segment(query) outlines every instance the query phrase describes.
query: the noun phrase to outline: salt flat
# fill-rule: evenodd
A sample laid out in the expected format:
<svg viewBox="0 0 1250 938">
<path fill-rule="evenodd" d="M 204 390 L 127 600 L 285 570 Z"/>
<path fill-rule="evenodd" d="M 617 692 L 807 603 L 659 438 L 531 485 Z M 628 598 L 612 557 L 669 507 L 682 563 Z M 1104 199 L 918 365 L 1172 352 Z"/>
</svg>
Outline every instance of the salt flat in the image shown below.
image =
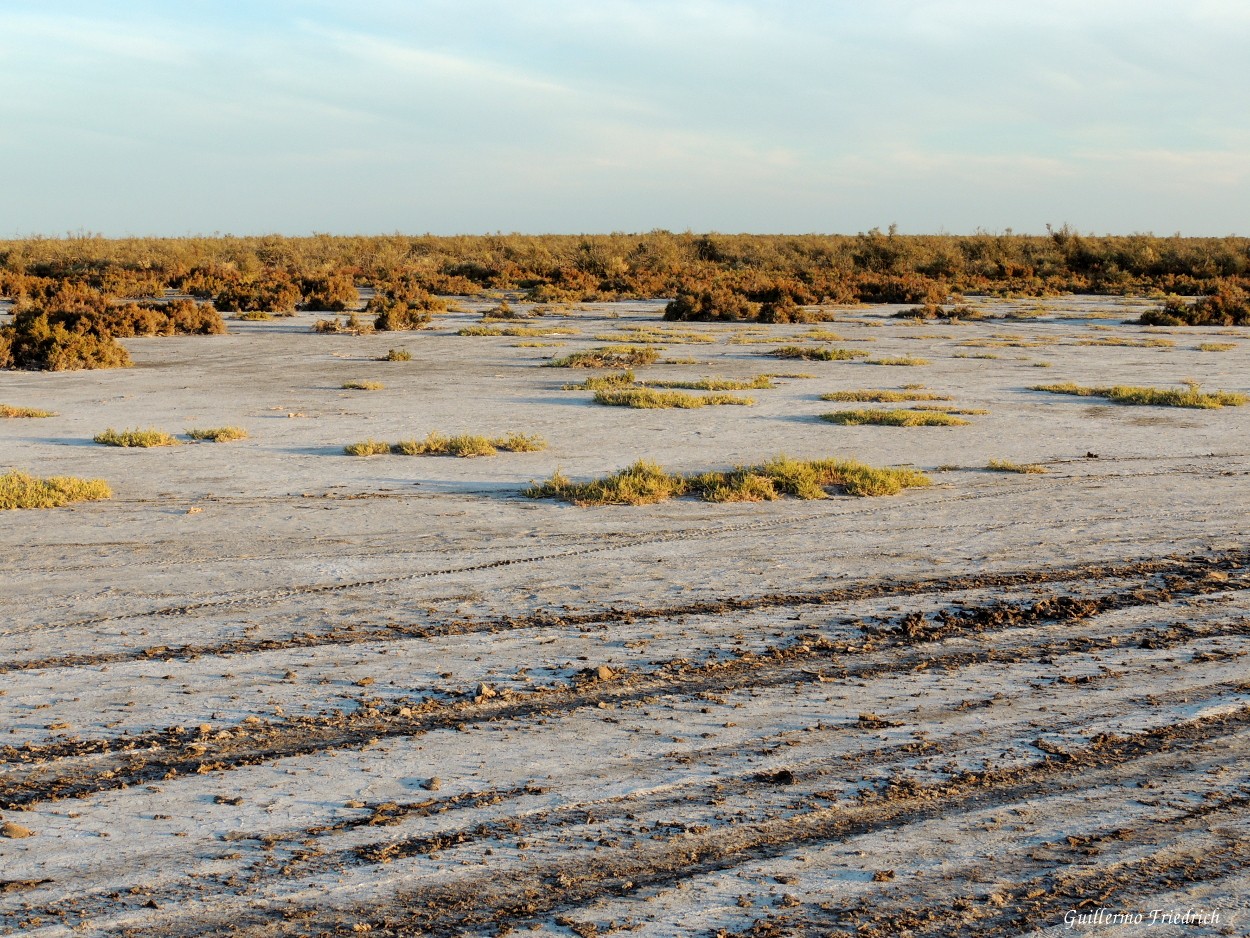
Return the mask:
<svg viewBox="0 0 1250 938">
<path fill-rule="evenodd" d="M 313 315 L 231 324 L 226 337 L 126 339 L 137 367 L 101 373 L 0 373 L 0 402 L 58 411 L 52 419 L 0 421 L 0 464 L 37 473 L 107 479 L 116 498 L 63 509 L 0 513 L 0 819 L 32 833 L 0 840 L 0 934 L 212 935 L 383 934 L 479 935 L 976 935 L 1065 933 L 1064 912 L 1078 908 L 1219 910 L 1218 923 L 1153 927 L 1151 935 L 1245 932 L 1250 782 L 1250 554 L 1250 408 L 1137 407 L 1029 390 L 1040 383 L 1171 385 L 1190 378 L 1210 389 L 1250 392 L 1250 330 L 1145 329 L 1127 323 L 1148 301 L 1066 296 L 1046 301 L 978 301 L 990 319 L 952 323 L 893 320 L 894 307 L 848 307 L 821 325 L 663 324 L 715 340 L 663 343 L 662 363 L 635 370 L 644 381 L 786 373 L 751 406 L 647 411 L 595 405 L 588 391 L 562 390 L 588 373 L 539 365 L 660 319 L 661 302 L 591 304 L 525 322 L 565 333 L 543 337 L 457 336 L 490 303 L 470 300 L 423 331 L 360 336 L 311 334 Z M 924 469 L 935 484 L 891 497 L 582 507 L 522 496 L 531 479 L 601 476 L 645 457 L 682 473 L 758 463 L 780 453 Z M 846 405 L 819 400 L 830 391 L 910 385 L 952 397 L 950 408 L 988 411 L 957 427 L 837 426 L 818 416 Z M 345 443 L 422 437 L 429 432 L 543 435 L 549 450 L 474 458 L 343 455 Z M 130 451 L 90 442 L 104 428 L 225 426 L 246 427 L 247 441 Z M 768 358 L 772 347 L 821 344 L 930 360 L 914 367 Z M 991 458 L 1044 465 L 1045 474 L 987 472 Z M 408 348 L 412 362 L 377 361 L 392 347 Z M 356 379 L 383 382 L 380 391 L 341 390 Z"/>
</svg>

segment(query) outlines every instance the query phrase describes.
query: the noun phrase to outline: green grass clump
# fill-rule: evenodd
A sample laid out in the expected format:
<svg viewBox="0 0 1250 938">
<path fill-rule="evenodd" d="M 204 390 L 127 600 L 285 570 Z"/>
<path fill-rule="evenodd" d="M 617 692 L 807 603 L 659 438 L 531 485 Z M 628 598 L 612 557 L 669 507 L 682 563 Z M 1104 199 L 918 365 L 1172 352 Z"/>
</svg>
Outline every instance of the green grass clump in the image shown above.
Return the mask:
<svg viewBox="0 0 1250 938">
<path fill-rule="evenodd" d="M 1202 392 L 1197 382 L 1182 382 L 1183 390 L 1132 386 L 1086 387 L 1071 382 L 1033 386 L 1031 390 L 1070 395 L 1102 397 L 1119 404 L 1145 406 L 1168 406 L 1207 409 L 1244 405 L 1248 399 L 1244 394 L 1220 391 L 1208 393 Z"/>
<path fill-rule="evenodd" d="M 826 498 L 832 488 L 857 496 L 877 496 L 897 494 L 906 488 L 931 485 L 929 478 L 918 470 L 871 467 L 851 460 L 796 460 L 783 455 L 757 466 L 736 468 L 730 471 L 715 471 L 686 476 L 667 472 L 655 463 L 643 460 L 604 478 L 581 483 L 573 482 L 558 471 L 546 482 L 536 484 L 523 493 L 531 498 L 558 498 L 581 506 L 654 504 L 687 494 L 717 502 L 769 501 L 787 495 L 802 499 Z"/>
<path fill-rule="evenodd" d="M 990 459 L 985 469 L 992 471 L 1031 474 L 1045 474 L 1048 470 L 1040 464 L 1022 464 L 1000 459 Z"/>
<path fill-rule="evenodd" d="M 391 451 L 390 445 L 382 441 L 368 440 L 344 446 L 344 451 L 346 455 L 363 457 L 386 454 Z"/>
<path fill-rule="evenodd" d="M 498 336 L 521 337 L 537 337 L 570 334 L 578 333 L 578 329 L 566 327 L 527 327 L 523 326 L 501 327 L 479 325 L 462 328 L 457 334 L 463 336 Z"/>
<path fill-rule="evenodd" d="M 818 361 L 848 360 L 867 357 L 867 353 L 862 351 L 840 348 L 821 347 L 811 348 L 796 346 L 783 346 L 771 350 L 768 354 L 774 357 L 786 359 L 798 359 Z"/>
<path fill-rule="evenodd" d="M 715 336 L 685 331 L 671 331 L 647 329 L 642 327 L 628 327 L 619 332 L 592 336 L 597 341 L 637 343 L 644 344 L 711 343 L 717 341 Z"/>
<path fill-rule="evenodd" d="M 227 442 L 248 439 L 248 433 L 245 429 L 235 426 L 224 426 L 215 428 L 199 429 L 189 429 L 184 432 L 190 439 L 200 441 Z"/>
<path fill-rule="evenodd" d="M 1237 347 L 1237 343 L 1202 343 L 1197 346 L 1197 350 L 1207 352 L 1222 352 L 1235 350 Z"/>
<path fill-rule="evenodd" d="M 431 431 L 424 440 L 411 439 L 401 441 L 389 447 L 389 451 L 398 455 L 423 456 L 445 455 L 466 458 L 481 456 L 494 456 L 501 450 L 515 452 L 534 452 L 546 449 L 548 444 L 540 437 L 513 432 L 501 437 L 492 438 L 480 435 L 463 435 L 449 436 L 437 431 Z"/>
<path fill-rule="evenodd" d="M 863 409 L 832 412 L 820 415 L 820 420 L 843 425 L 875 425 L 904 427 L 923 426 L 954 426 L 967 425 L 969 422 L 944 411 L 935 411 Z"/>
<path fill-rule="evenodd" d="M 581 352 L 576 352 L 562 358 L 552 360 L 546 363 L 546 367 L 597 368 L 625 368 L 652 364 L 658 360 L 659 352 L 653 348 L 623 345 L 600 347 Z"/>
<path fill-rule="evenodd" d="M 37 478 L 21 471 L 12 471 L 0 476 L 0 510 L 53 508 L 76 502 L 108 499 L 112 497 L 111 488 L 102 480 L 87 480 L 70 477 Z"/>
<path fill-rule="evenodd" d="M 232 318 L 243 321 L 269 321 L 274 318 L 272 314 L 268 312 L 259 310 L 252 310 L 239 313 Z"/>
<path fill-rule="evenodd" d="M 922 366 L 931 364 L 930 360 L 918 357 L 902 356 L 896 357 L 886 357 L 866 360 L 865 364 L 875 365 L 896 366 Z"/>
<path fill-rule="evenodd" d="M 645 387 L 625 387 L 621 388 L 607 388 L 596 391 L 594 397 L 596 403 L 611 406 L 621 406 L 639 409 L 652 409 L 675 408 L 687 409 L 713 405 L 751 405 L 755 403 L 753 399 L 725 394 L 694 395 L 679 391 L 660 391 Z"/>
<path fill-rule="evenodd" d="M 631 370 L 626 370 L 621 372 L 591 377 L 581 384 L 567 384 L 562 386 L 562 390 L 600 390 L 632 387 L 635 383 L 635 373 Z"/>
<path fill-rule="evenodd" d="M 928 392 L 914 391 L 868 390 L 863 389 L 834 392 L 821 395 L 819 399 L 829 401 L 891 403 L 913 401 L 939 401 L 950 400 L 949 396 Z"/>
<path fill-rule="evenodd" d="M 368 391 L 381 390 L 385 388 L 384 383 L 373 381 L 350 381 L 342 384 L 341 388 L 345 390 L 363 390 Z"/>
<path fill-rule="evenodd" d="M 412 361 L 412 354 L 406 348 L 393 348 L 388 351 L 386 355 L 381 357 L 379 360 L 386 361 Z"/>
<path fill-rule="evenodd" d="M 56 416 L 55 412 L 53 412 L 29 408 L 0 404 L 0 418 L 46 418 Z"/>
<path fill-rule="evenodd" d="M 172 435 L 154 428 L 144 429 L 138 428 L 120 431 L 109 428 L 92 438 L 95 443 L 121 447 L 137 447 L 144 448 L 179 445 L 179 441 Z"/>
<path fill-rule="evenodd" d="M 705 378 L 694 381 L 649 381 L 643 383 L 646 388 L 718 391 L 763 389 L 771 389 L 775 387 L 769 375 L 760 375 L 750 380 L 740 380 Z"/>
</svg>

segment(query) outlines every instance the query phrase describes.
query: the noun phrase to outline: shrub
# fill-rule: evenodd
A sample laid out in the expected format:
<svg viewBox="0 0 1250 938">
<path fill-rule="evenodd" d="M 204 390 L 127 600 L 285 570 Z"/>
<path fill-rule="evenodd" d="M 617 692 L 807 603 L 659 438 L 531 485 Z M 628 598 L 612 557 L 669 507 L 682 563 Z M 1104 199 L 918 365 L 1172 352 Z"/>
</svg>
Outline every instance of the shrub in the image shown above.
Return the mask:
<svg viewBox="0 0 1250 938">
<path fill-rule="evenodd" d="M 1197 350 L 1207 352 L 1223 352 L 1235 350 L 1237 347 L 1236 343 L 1202 343 L 1197 346 Z"/>
<path fill-rule="evenodd" d="M 344 447 L 345 454 L 351 456 L 361 456 L 361 457 L 385 454 L 391 452 L 391 447 L 385 442 L 373 440 L 368 440 L 362 442 L 351 444 Z"/>
<path fill-rule="evenodd" d="M 803 461 L 779 456 L 761 465 L 737 468 L 728 472 L 708 472 L 687 476 L 668 473 L 653 462 L 641 461 L 607 477 L 582 483 L 574 483 L 558 471 L 546 482 L 535 484 L 523 493 L 529 497 L 562 499 L 583 506 L 616 504 L 635 505 L 662 502 L 681 495 L 694 494 L 708 501 L 770 501 L 784 494 L 803 499 L 826 498 L 830 489 L 839 489 L 849 495 L 876 496 L 896 494 L 906 488 L 926 486 L 932 483 L 922 472 L 910 469 L 880 469 L 849 460 L 823 460 Z"/>
<path fill-rule="evenodd" d="M 599 368 L 624 368 L 652 364 L 658 359 L 659 353 L 653 348 L 620 345 L 599 347 L 587 351 L 574 353 L 559 359 L 554 359 L 546 363 L 546 367 Z"/>
<path fill-rule="evenodd" d="M 686 409 L 714 405 L 751 405 L 755 404 L 754 399 L 723 394 L 695 395 L 677 391 L 659 391 L 644 387 L 602 389 L 595 392 L 594 399 L 596 403 L 612 406 L 622 406 L 639 409 L 681 408 Z"/>
<path fill-rule="evenodd" d="M 225 442 L 242 440 L 248 438 L 248 433 L 244 428 L 233 426 L 223 426 L 223 427 L 200 429 L 189 429 L 184 432 L 190 439 L 200 441 Z"/>
<path fill-rule="evenodd" d="M 1045 474 L 1048 470 L 1040 464 L 1022 464 L 1000 459 L 991 459 L 986 466 L 987 470 L 991 471 L 1030 474 Z"/>
<path fill-rule="evenodd" d="M 1201 392 L 1200 387 L 1196 382 L 1184 381 L 1184 390 L 1130 386 L 1086 387 L 1070 382 L 1056 384 L 1033 386 L 1032 390 L 1061 394 L 1102 397 L 1120 404 L 1146 406 L 1170 406 L 1206 409 L 1244 405 L 1248 399 L 1244 394 L 1220 391 L 1208 393 Z"/>
<path fill-rule="evenodd" d="M 102 480 L 86 480 L 69 477 L 38 478 L 19 471 L 12 471 L 0 476 L 0 510 L 53 508 L 76 502 L 108 499 L 112 497 L 111 488 Z"/>
<path fill-rule="evenodd" d="M 896 366 L 922 366 L 931 364 L 930 360 L 917 357 L 899 356 L 901 357 L 886 357 L 874 359 L 868 359 L 863 363 L 871 365 Z"/>
<path fill-rule="evenodd" d="M 306 278 L 302 281 L 301 290 L 303 296 L 302 309 L 317 311 L 343 311 L 355 306 L 359 301 L 359 293 L 351 276 L 342 273 L 319 277 Z"/>
<path fill-rule="evenodd" d="M 386 355 L 381 357 L 379 360 L 386 361 L 412 361 L 412 355 L 407 349 L 401 348 L 393 348 L 388 351 Z"/>
<path fill-rule="evenodd" d="M 850 390 L 823 394 L 819 398 L 826 401 L 892 403 L 898 402 L 950 400 L 949 396 L 923 391 L 861 390 Z"/>
<path fill-rule="evenodd" d="M 109 428 L 94 437 L 93 441 L 99 444 L 123 447 L 133 447 L 146 448 L 178 445 L 179 441 L 172 435 L 156 429 L 134 429 L 119 431 Z"/>
<path fill-rule="evenodd" d="M 414 439 L 401 441 L 388 448 L 390 452 L 401 455 L 418 456 L 446 455 L 460 457 L 493 456 L 500 450 L 515 452 L 537 452 L 547 448 L 546 442 L 540 437 L 512 432 L 501 437 L 491 438 L 479 435 L 463 435 L 449 436 L 437 431 L 431 431 L 423 441 Z"/>
<path fill-rule="evenodd" d="M 53 412 L 29 408 L 0 404 L 0 418 L 46 418 L 56 416 L 56 412 Z"/>
<path fill-rule="evenodd" d="M 769 375 L 760 375 L 748 380 L 740 380 L 705 378 L 694 381 L 650 381 L 644 383 L 645 387 L 667 389 L 717 391 L 767 389 L 771 389 L 775 387 Z"/>
<path fill-rule="evenodd" d="M 374 327 L 379 331 L 391 331 L 410 330 L 422 328 L 431 320 L 433 312 L 446 311 L 447 305 L 445 301 L 434 296 L 412 279 L 400 279 L 376 285 L 376 295 L 366 304 L 365 312 L 376 316 Z"/>
<path fill-rule="evenodd" d="M 339 334 L 360 335 L 374 332 L 374 327 L 370 324 L 362 322 L 354 311 L 345 320 L 335 319 L 319 320 L 315 321 L 312 327 L 313 332 L 321 334 Z"/>
<path fill-rule="evenodd" d="M 774 357 L 786 359 L 798 359 L 820 361 L 849 360 L 866 357 L 867 353 L 861 351 L 840 348 L 816 347 L 785 346 L 771 350 L 768 354 Z"/>
<path fill-rule="evenodd" d="M 300 288 L 280 273 L 271 273 L 264 277 L 246 282 L 229 283 L 221 287 L 214 297 L 213 303 L 218 310 L 232 312 L 262 311 L 274 313 L 293 313 L 301 298 Z"/>
<path fill-rule="evenodd" d="M 908 427 L 917 426 L 952 426 L 967 425 L 969 422 L 944 411 L 858 409 L 834 412 L 820 415 L 820 420 L 843 425 L 874 425 Z"/>
<path fill-rule="evenodd" d="M 30 310 L 17 313 L 13 322 L 0 328 L 0 367 L 37 370 L 61 371 L 126 367 L 132 364 L 129 354 L 111 335 L 90 331 L 76 331 L 65 323 L 81 324 L 81 319 L 75 314 L 61 314 Z"/>
<path fill-rule="evenodd" d="M 893 314 L 894 318 L 929 320 L 936 319 L 958 319 L 981 318 L 982 314 L 967 305 L 958 305 L 951 307 L 946 307 L 936 303 L 925 303 L 925 304 L 899 311 Z"/>
<path fill-rule="evenodd" d="M 362 390 L 366 391 L 381 390 L 385 388 L 384 383 L 373 381 L 350 381 L 342 384 L 340 389 L 347 390 Z"/>
<path fill-rule="evenodd" d="M 241 321 L 271 321 L 274 317 L 270 313 L 262 311 L 248 311 L 237 314 L 234 318 Z"/>
<path fill-rule="evenodd" d="M 1168 326 L 1241 326 L 1250 325 L 1250 293 L 1235 281 L 1223 279 L 1217 282 L 1213 293 L 1189 304 L 1181 297 L 1173 295 L 1167 297 L 1162 307 L 1144 312 L 1137 322 L 1145 325 Z"/>
<path fill-rule="evenodd" d="M 716 288 L 692 292 L 688 291 L 679 292 L 675 298 L 666 305 L 663 319 L 671 321 L 735 321 L 756 319 L 760 311 L 760 305 L 749 300 L 741 294 L 725 288 Z"/>
</svg>

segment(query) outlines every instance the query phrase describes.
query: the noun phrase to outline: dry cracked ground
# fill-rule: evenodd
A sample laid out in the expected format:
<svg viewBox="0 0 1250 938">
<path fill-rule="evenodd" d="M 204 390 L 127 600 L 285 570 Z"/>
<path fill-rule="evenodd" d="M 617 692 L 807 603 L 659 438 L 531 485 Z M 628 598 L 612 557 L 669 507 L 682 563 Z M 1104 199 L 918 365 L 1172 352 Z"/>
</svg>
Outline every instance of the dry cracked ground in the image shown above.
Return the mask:
<svg viewBox="0 0 1250 938">
<path fill-rule="evenodd" d="M 0 514 L 0 935 L 303 935 L 970 936 L 1065 934 L 1244 935 L 1250 927 L 1249 486 L 1250 410 L 1132 406 L 1029 390 L 1038 383 L 1170 385 L 1189 377 L 1212 389 L 1248 391 L 1250 337 L 1245 330 L 1147 330 L 1125 323 L 1145 301 L 1074 298 L 979 304 L 997 318 L 959 324 L 903 323 L 881 308 L 846 308 L 820 327 L 683 324 L 661 344 L 661 362 L 636 371 L 643 381 L 806 373 L 749 393 L 754 406 L 642 411 L 593 404 L 588 392 L 561 389 L 588 374 L 539 365 L 658 321 L 657 303 L 590 305 L 526 322 L 562 333 L 535 338 L 457 335 L 487 303 L 470 302 L 421 333 L 314 336 L 310 316 L 232 325 L 228 337 L 127 340 L 136 368 L 87 374 L 0 374 L 0 402 L 56 410 L 55 418 L 0 421 L 3 466 L 109 480 L 112 501 Z M 936 484 L 892 497 L 587 507 L 522 497 L 530 479 L 598 476 L 645 457 L 685 472 L 756 463 L 778 453 L 920 467 Z M 921 384 L 974 414 L 955 427 L 840 426 L 820 421 L 829 391 Z M 549 450 L 472 459 L 343 455 L 345 443 L 424 436 L 428 431 L 542 434 Z M 91 443 L 103 428 L 223 426 L 245 426 L 247 441 L 130 451 Z M 868 359 L 783 362 L 765 353 L 783 344 L 864 349 Z M 987 472 L 990 458 L 1043 465 L 1045 474 Z M 1152 910 L 1195 913 L 1187 922 L 1150 921 Z M 868 365 L 900 355 L 928 359 L 927 365 Z M 397 345 L 412 351 L 409 363 L 376 360 Z M 379 391 L 342 391 L 354 380 L 381 381 Z"/>
</svg>

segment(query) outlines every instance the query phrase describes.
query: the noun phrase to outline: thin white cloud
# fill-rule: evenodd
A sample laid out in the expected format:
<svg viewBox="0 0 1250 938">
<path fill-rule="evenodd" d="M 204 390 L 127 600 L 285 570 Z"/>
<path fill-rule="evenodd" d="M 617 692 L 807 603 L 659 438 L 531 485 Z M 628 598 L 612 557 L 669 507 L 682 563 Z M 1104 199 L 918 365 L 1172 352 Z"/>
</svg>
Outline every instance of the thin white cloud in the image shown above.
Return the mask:
<svg viewBox="0 0 1250 938">
<path fill-rule="evenodd" d="M 149 24 L 140 29 L 134 21 L 123 23 L 100 18 L 0 12 L 0 55 L 6 58 L 35 55 L 60 61 L 105 61 L 128 60 L 163 65 L 173 65 L 184 61 L 188 49 L 180 33 Z"/>
</svg>

